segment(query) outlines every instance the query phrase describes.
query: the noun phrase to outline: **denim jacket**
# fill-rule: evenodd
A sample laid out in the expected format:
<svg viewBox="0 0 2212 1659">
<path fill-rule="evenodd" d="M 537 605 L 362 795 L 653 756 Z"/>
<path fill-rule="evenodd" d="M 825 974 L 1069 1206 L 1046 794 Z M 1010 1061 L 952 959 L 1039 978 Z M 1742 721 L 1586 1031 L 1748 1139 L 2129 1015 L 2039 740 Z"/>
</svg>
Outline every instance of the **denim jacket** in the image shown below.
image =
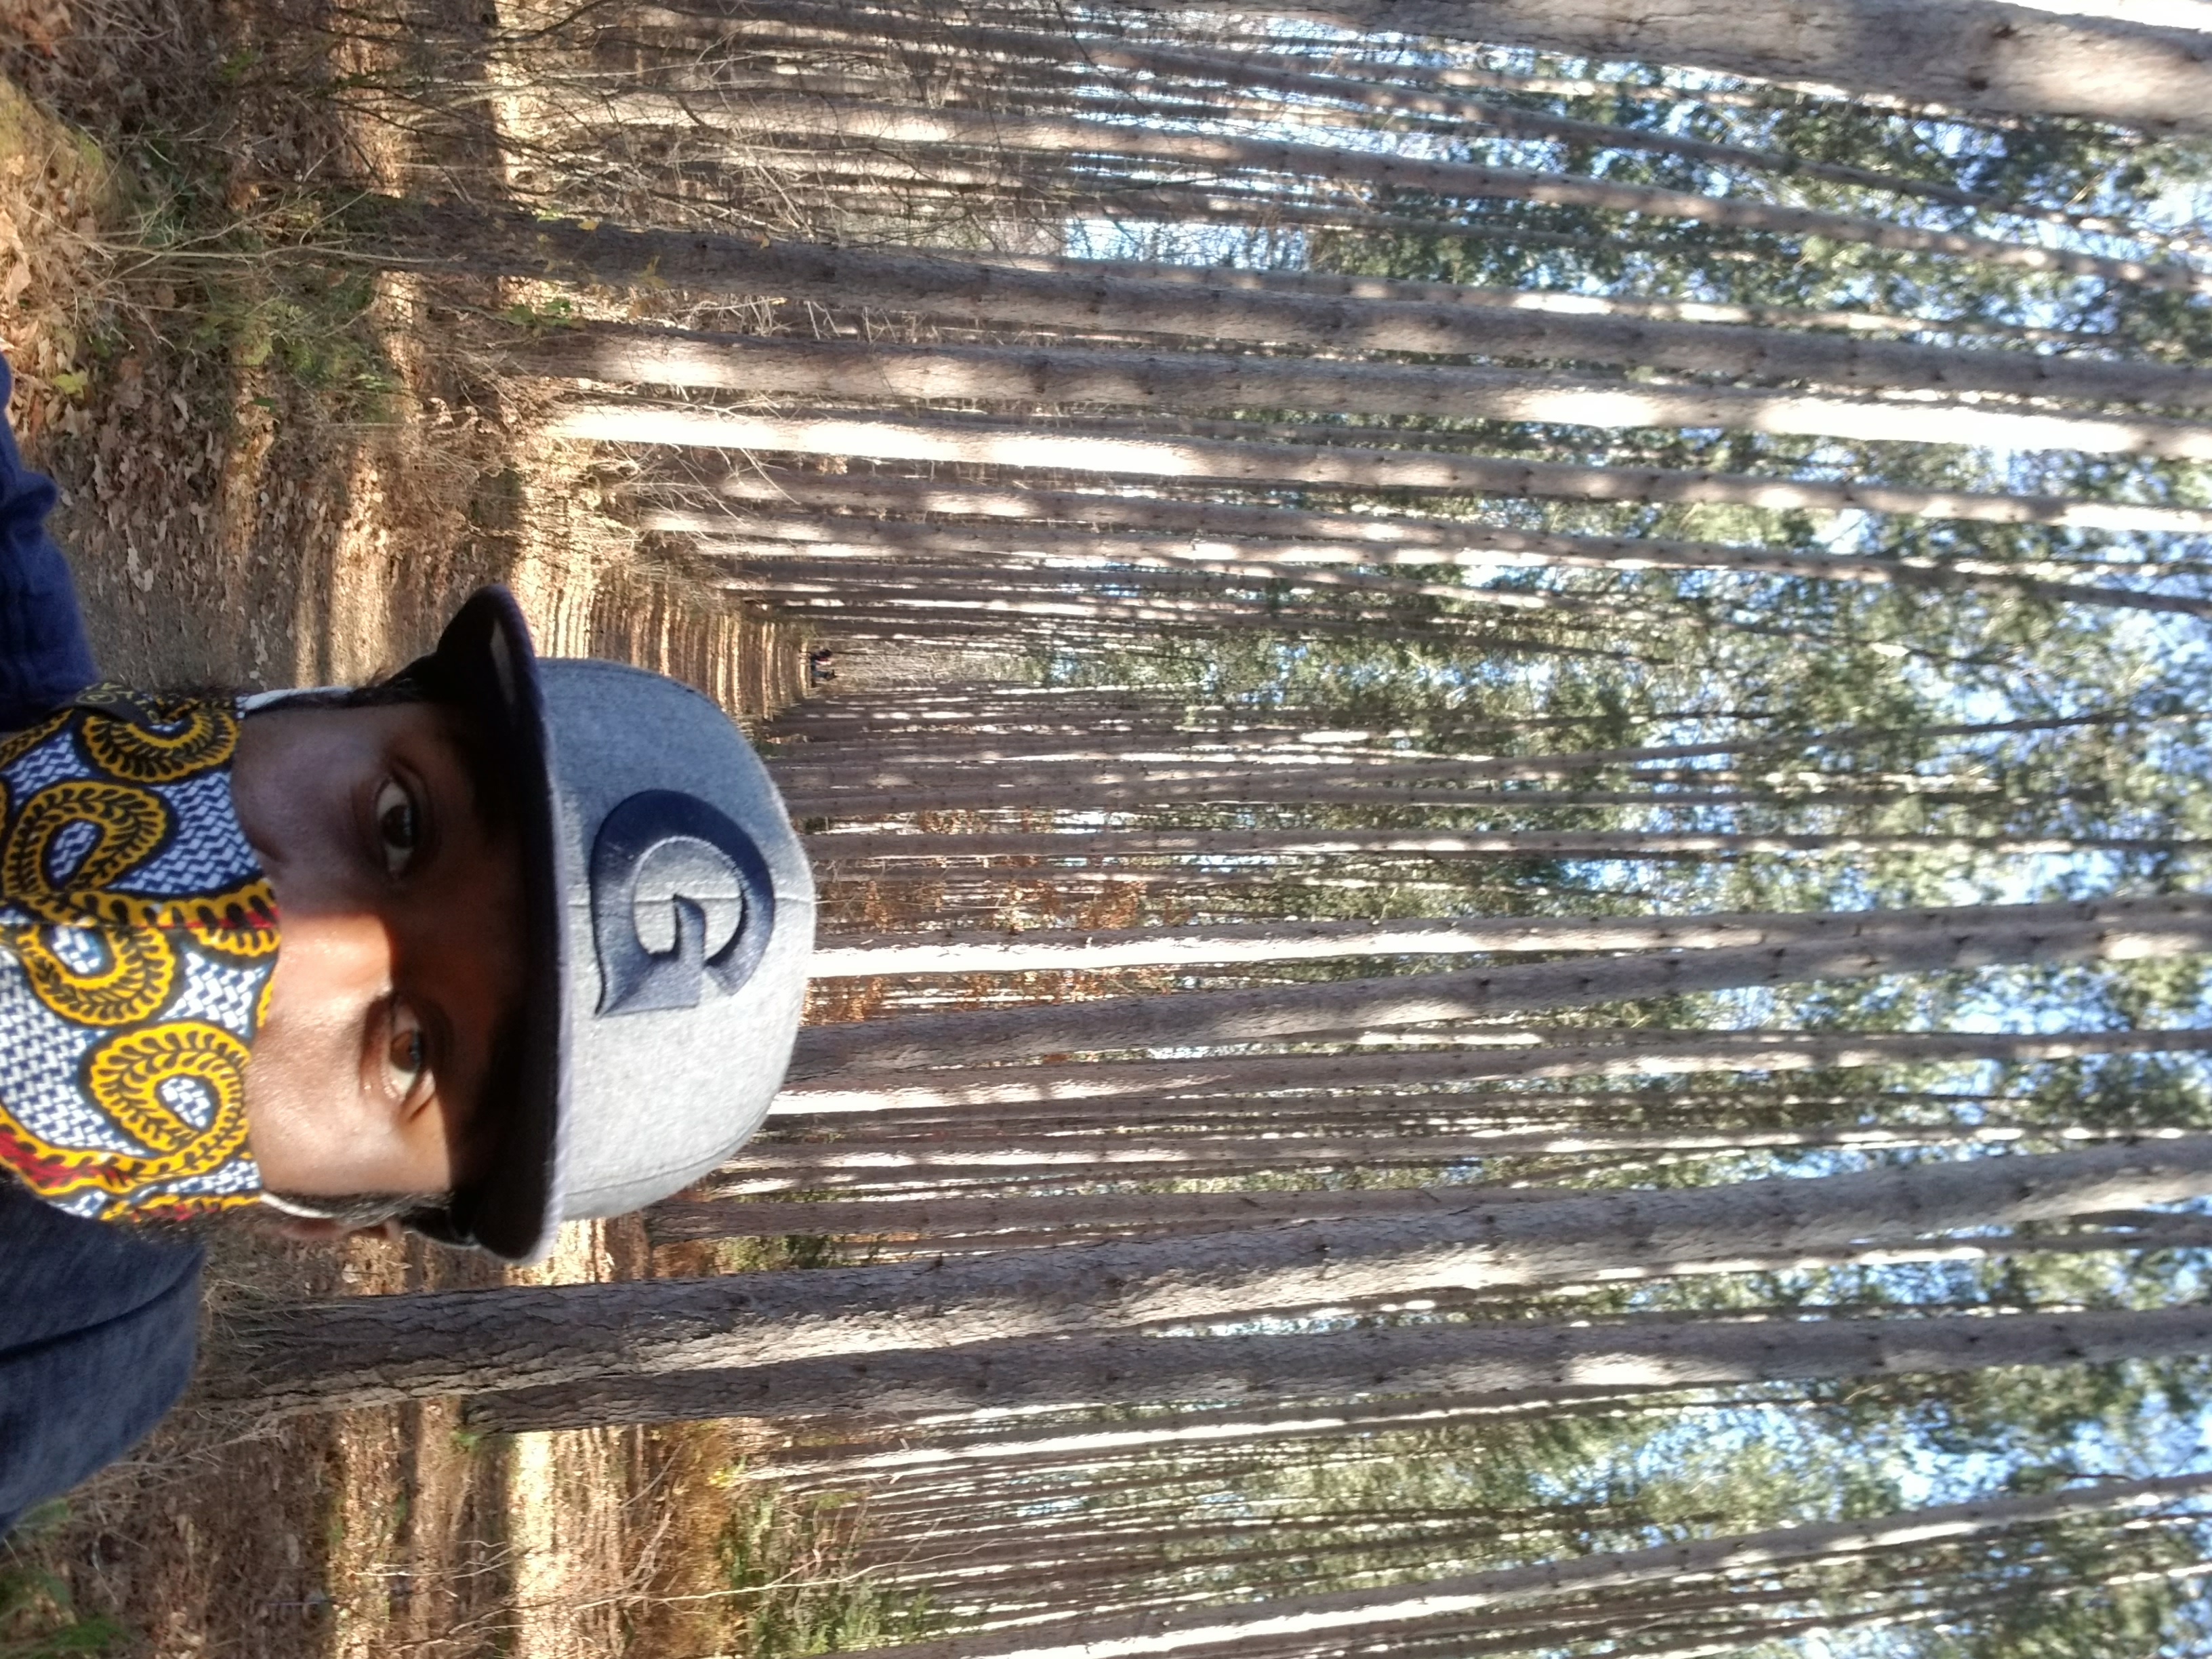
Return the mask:
<svg viewBox="0 0 2212 1659">
<path fill-rule="evenodd" d="M 124 1453 L 151 1430 L 182 1393 L 192 1369 L 197 1336 L 200 1251 L 61 1213 L 0 1174 L 0 1535 L 31 1508 L 61 1493 Z M 43 527 L 58 495 L 52 481 L 25 468 L 12 433 L 0 419 L 0 733 L 25 727 L 97 678 L 67 562 Z M 12 379 L 0 361 L 0 408 L 4 408 Z M 0 1052 L 0 1090 L 7 1087 L 8 1056 Z"/>
</svg>

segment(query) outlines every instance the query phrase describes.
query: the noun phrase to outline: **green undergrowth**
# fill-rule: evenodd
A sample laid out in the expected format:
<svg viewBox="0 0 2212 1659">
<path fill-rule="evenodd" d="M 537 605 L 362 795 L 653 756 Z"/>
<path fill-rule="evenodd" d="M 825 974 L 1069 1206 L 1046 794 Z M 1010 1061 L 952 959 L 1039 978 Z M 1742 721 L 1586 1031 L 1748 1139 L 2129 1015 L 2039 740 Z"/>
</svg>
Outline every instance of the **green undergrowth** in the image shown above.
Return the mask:
<svg viewBox="0 0 2212 1659">
<path fill-rule="evenodd" d="M 799 1659 L 910 1640 L 925 1632 L 930 1610 L 926 1597 L 898 1592 L 872 1581 L 855 1563 L 866 1527 L 865 1507 L 854 1494 L 831 1492 L 794 1497 L 767 1483 L 740 1483 L 733 1473 L 727 1484 L 738 1498 L 716 1543 L 720 1564 L 732 1599 L 729 1622 L 746 1659 Z"/>
<path fill-rule="evenodd" d="M 109 1618 L 80 1615 L 62 1578 L 40 1562 L 41 1540 L 52 1534 L 66 1516 L 66 1506 L 57 1502 L 31 1514 L 0 1547 L 0 1659 L 64 1659 L 64 1656 L 108 1655 L 118 1651 L 127 1636 L 121 1626 Z"/>
<path fill-rule="evenodd" d="M 337 180 L 274 180 L 247 176 L 228 136 L 253 123 L 238 90 L 218 76 L 191 106 L 207 125 L 189 130 L 181 118 L 109 123 L 95 86 L 55 110 L 0 79 L 0 173 L 44 174 L 58 204 L 36 203 L 24 237 L 51 245 L 35 253 L 46 325 L 67 343 L 66 361 L 51 366 L 47 379 L 71 400 L 96 400 L 112 364 L 151 345 L 204 368 L 255 377 L 266 392 L 296 392 L 337 419 L 377 421 L 398 382 L 373 317 L 377 269 L 355 255 L 342 222 L 353 193 Z M 66 262 L 49 260 L 58 246 L 66 246 Z"/>
<path fill-rule="evenodd" d="M 223 161 L 197 144 L 156 136 L 128 145 L 121 157 L 130 183 L 117 238 L 118 256 L 148 320 L 172 348 L 276 378 L 314 397 L 341 419 L 376 420 L 398 382 L 370 314 L 376 295 L 375 268 L 351 257 L 340 222 L 342 204 L 316 188 L 240 193 L 222 173 Z"/>
<path fill-rule="evenodd" d="M 847 1241 L 825 1235 L 789 1235 L 762 1237 L 734 1237 L 714 1242 L 714 1272 L 726 1273 L 847 1265 L 850 1259 Z"/>
</svg>

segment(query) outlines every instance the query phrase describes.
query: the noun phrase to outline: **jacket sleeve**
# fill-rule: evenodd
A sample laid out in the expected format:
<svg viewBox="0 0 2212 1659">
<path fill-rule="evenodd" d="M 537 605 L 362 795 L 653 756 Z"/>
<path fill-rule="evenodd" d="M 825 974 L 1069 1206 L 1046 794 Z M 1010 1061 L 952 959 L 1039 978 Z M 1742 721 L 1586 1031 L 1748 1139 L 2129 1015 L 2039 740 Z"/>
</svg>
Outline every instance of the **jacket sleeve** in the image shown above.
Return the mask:
<svg viewBox="0 0 2212 1659">
<path fill-rule="evenodd" d="M 50 478 L 27 469 L 7 421 L 0 417 L 0 732 L 21 729 L 98 678 L 66 558 L 46 532 L 45 521 L 58 494 Z M 13 382 L 4 361 L 0 361 L 0 410 L 3 410 Z"/>
<path fill-rule="evenodd" d="M 0 1175 L 0 1536 L 35 1506 L 61 1494 L 127 1451 L 149 1431 L 183 1394 L 196 1354 L 201 1253 L 197 1248 L 149 1242 L 124 1227 L 84 1220 L 52 1208 Z"/>
</svg>

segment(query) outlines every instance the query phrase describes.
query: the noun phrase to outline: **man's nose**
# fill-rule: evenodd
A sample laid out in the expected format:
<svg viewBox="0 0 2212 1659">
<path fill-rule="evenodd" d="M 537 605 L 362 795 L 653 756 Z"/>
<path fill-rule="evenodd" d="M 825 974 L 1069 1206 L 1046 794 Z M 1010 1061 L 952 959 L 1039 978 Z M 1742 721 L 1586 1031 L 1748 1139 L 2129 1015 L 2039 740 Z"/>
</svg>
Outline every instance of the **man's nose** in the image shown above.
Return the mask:
<svg viewBox="0 0 2212 1659">
<path fill-rule="evenodd" d="M 392 981 L 397 952 L 395 939 L 386 920 L 375 913 L 356 910 L 303 914 L 287 910 L 280 912 L 277 994 L 289 1000 L 299 994 L 313 992 L 318 1002 L 326 998 L 383 994 Z"/>
</svg>

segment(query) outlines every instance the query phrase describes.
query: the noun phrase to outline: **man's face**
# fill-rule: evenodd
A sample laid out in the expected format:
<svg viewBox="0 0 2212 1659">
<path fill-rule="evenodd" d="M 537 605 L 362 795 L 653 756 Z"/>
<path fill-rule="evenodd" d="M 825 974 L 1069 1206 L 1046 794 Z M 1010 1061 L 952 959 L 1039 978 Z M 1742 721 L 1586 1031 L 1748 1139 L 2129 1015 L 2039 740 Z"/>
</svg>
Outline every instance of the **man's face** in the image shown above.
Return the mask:
<svg viewBox="0 0 2212 1659">
<path fill-rule="evenodd" d="M 497 1044 L 516 1015 L 525 975 L 520 852 L 511 828 L 489 820 L 459 740 L 459 715 L 432 704 L 407 703 L 374 708 L 275 709 L 246 719 L 232 770 L 234 811 L 272 885 L 280 914 L 281 946 L 265 1021 L 254 1043 L 245 1083 L 250 1143 L 267 1189 L 314 1196 L 444 1193 L 477 1175 L 484 1127 L 477 1119 Z"/>
</svg>

